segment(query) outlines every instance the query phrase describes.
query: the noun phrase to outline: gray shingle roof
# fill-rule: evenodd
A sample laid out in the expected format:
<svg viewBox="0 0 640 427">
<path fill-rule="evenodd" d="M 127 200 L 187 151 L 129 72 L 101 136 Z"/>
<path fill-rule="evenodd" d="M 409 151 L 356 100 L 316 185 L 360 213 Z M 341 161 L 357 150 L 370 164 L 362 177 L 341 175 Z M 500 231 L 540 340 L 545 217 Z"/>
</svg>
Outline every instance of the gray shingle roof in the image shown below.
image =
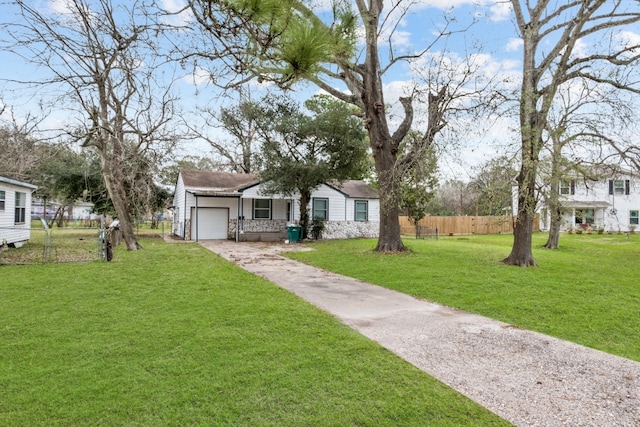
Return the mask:
<svg viewBox="0 0 640 427">
<path fill-rule="evenodd" d="M 245 174 L 196 170 L 186 170 L 181 170 L 181 174 L 186 190 L 195 191 L 202 195 L 228 194 L 235 193 L 257 184 L 261 181 L 256 174 Z M 366 182 L 359 180 L 347 180 L 342 182 L 333 181 L 326 184 L 333 188 L 352 198 L 375 199 L 379 198 L 377 190 L 369 186 Z"/>
<path fill-rule="evenodd" d="M 369 185 L 365 182 L 361 180 L 347 180 L 341 183 L 339 182 L 333 181 L 327 184 L 328 185 L 345 194 L 349 197 L 354 198 L 375 199 L 379 198 L 378 191 Z"/>
<path fill-rule="evenodd" d="M 215 192 L 222 192 L 231 193 L 258 183 L 259 180 L 255 174 L 243 174 L 224 172 L 219 172 L 195 170 L 181 170 L 182 179 L 187 190 L 205 190 Z"/>
</svg>

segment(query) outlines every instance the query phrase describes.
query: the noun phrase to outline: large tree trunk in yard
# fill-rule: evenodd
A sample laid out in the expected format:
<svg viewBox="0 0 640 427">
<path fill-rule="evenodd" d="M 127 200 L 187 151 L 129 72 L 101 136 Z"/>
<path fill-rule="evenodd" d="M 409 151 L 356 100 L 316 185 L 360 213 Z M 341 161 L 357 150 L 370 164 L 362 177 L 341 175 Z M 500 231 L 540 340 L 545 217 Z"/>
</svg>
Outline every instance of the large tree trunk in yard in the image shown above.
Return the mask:
<svg viewBox="0 0 640 427">
<path fill-rule="evenodd" d="M 502 261 L 506 264 L 523 267 L 536 266 L 532 251 L 532 243 L 533 223 L 535 215 L 536 198 L 535 195 L 535 184 L 537 173 L 537 169 L 535 163 L 524 161 L 518 180 L 519 184 L 518 195 L 518 210 L 516 220 L 514 227 L 514 240 L 511 252 L 509 256 Z"/>
<path fill-rule="evenodd" d="M 398 216 L 400 201 L 398 188 L 402 177 L 397 175 L 396 164 L 398 157 L 398 145 L 400 141 L 408 131 L 411 120 L 403 124 L 405 128 L 397 130 L 396 141 L 391 137 L 387 121 L 382 81 L 379 74 L 380 66 L 378 51 L 378 24 L 379 14 L 382 8 L 382 2 L 371 2 L 371 11 L 365 22 L 366 38 L 366 55 L 364 65 L 361 70 L 363 80 L 362 103 L 365 111 L 365 127 L 367 128 L 379 183 L 380 209 L 380 230 L 376 252 L 401 252 L 407 249 L 402 243 Z"/>
<path fill-rule="evenodd" d="M 506 264 L 524 267 L 536 266 L 532 252 L 532 241 L 533 223 L 536 206 L 536 183 L 538 171 L 539 154 L 542 146 L 542 132 L 545 127 L 546 116 L 539 113 L 537 109 L 537 105 L 540 95 L 537 90 L 536 85 L 538 76 L 535 67 L 535 28 L 523 28 L 524 50 L 524 59 L 520 106 L 521 146 L 521 165 L 518 177 L 518 206 L 516 222 L 514 226 L 514 241 L 510 255 L 502 261 Z"/>
<path fill-rule="evenodd" d="M 120 227 L 122 235 L 128 250 L 135 250 L 142 249 L 138 242 L 133 229 L 132 222 L 130 217 L 128 204 L 125 191 L 124 179 L 120 170 L 120 166 L 117 161 L 109 161 L 104 154 L 99 150 L 102 175 L 108 192 L 115 210 L 117 218 L 120 222 Z M 120 156 L 112 156 L 116 159 Z"/>
<path fill-rule="evenodd" d="M 536 266 L 531 249 L 533 224 L 534 216 L 532 215 L 519 215 L 516 221 L 516 225 L 514 229 L 514 241 L 511 253 L 503 262 L 510 265 L 514 265 L 524 267 Z"/>
<path fill-rule="evenodd" d="M 375 250 L 379 252 L 401 252 L 406 250 L 400 236 L 400 228 L 398 216 L 399 208 L 396 206 L 395 208 L 389 207 L 381 211 L 380 222 L 379 239 Z"/>
<path fill-rule="evenodd" d="M 379 174 L 380 220 L 379 239 L 376 247 L 376 251 L 381 252 L 404 252 L 406 249 L 401 239 L 401 232 L 399 221 L 399 208 L 400 204 L 399 195 L 399 181 L 398 177 L 394 176 L 394 171 L 393 163 L 389 164 L 384 162 L 385 155 L 379 155 L 376 159 L 376 168 Z"/>
<path fill-rule="evenodd" d="M 310 193 L 306 191 L 300 191 L 299 189 L 300 195 L 300 224 L 302 228 L 302 233 L 300 237 L 301 240 L 306 237 L 308 233 L 309 219 L 309 205 L 311 197 Z"/>
<path fill-rule="evenodd" d="M 549 235 L 547 241 L 544 246 L 544 248 L 549 249 L 559 249 L 559 241 L 561 222 L 562 222 L 560 210 L 556 210 L 551 213 L 551 217 Z"/>
</svg>

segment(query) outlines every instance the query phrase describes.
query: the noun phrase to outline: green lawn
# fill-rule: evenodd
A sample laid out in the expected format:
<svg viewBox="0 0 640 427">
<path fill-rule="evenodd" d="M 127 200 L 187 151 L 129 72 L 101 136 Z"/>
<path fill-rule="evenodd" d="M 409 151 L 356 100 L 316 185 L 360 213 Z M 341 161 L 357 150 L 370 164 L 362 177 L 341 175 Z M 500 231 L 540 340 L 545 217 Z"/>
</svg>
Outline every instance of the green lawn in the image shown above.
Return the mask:
<svg viewBox="0 0 640 427">
<path fill-rule="evenodd" d="M 0 266 L 0 426 L 160 426 L 167 425 L 180 426 L 456 426 L 506 425 L 503 421 L 297 297 L 242 270 L 195 244 L 167 244 L 159 239 L 143 239 L 144 251 L 128 252 L 119 247 L 114 261 L 64 264 Z M 353 242 L 361 245 L 357 257 L 364 257 L 367 263 L 385 265 L 389 259 L 372 256 L 366 242 Z M 415 260 L 431 249 L 428 242 L 420 242 L 414 255 L 393 260 Z M 331 243 L 321 248 L 341 247 L 344 243 Z"/>
<path fill-rule="evenodd" d="M 411 252 L 398 255 L 384 255 L 373 252 L 375 240 L 320 241 L 311 244 L 317 251 L 290 253 L 290 257 L 333 271 L 436 302 L 565 339 L 635 360 L 640 362 L 640 235 L 562 235 L 560 250 L 552 251 L 540 249 L 547 236 L 540 232 L 534 236 L 534 256 L 540 267 L 525 269 L 504 265 L 499 262 L 509 254 L 512 242 L 511 235 L 442 237 L 438 240 L 404 239 Z"/>
</svg>

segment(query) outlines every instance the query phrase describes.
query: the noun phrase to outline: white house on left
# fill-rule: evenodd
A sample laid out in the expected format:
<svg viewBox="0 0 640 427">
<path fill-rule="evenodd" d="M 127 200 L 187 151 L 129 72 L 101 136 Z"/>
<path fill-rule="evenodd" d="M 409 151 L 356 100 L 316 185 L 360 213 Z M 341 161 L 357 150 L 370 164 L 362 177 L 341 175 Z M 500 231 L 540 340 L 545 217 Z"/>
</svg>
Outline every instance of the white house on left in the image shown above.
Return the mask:
<svg viewBox="0 0 640 427">
<path fill-rule="evenodd" d="M 6 177 L 0 176 L 0 245 L 5 244 L 18 247 L 27 242 L 30 238 L 30 228 L 32 193 L 38 188 L 35 185 Z"/>
</svg>

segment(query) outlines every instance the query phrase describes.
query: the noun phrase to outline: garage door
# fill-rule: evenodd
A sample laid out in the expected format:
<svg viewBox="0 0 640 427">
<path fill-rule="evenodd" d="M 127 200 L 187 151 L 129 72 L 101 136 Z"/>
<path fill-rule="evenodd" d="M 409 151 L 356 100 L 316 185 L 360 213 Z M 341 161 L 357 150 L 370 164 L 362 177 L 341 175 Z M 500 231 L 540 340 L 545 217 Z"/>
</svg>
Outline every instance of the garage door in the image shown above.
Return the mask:
<svg viewBox="0 0 640 427">
<path fill-rule="evenodd" d="M 191 236 L 192 240 L 221 239 L 227 239 L 228 229 L 228 219 L 229 211 L 225 208 L 198 208 L 198 212 L 196 217 L 195 208 L 192 208 L 191 213 L 192 232 Z M 196 234 L 196 225 L 198 229 Z"/>
</svg>

